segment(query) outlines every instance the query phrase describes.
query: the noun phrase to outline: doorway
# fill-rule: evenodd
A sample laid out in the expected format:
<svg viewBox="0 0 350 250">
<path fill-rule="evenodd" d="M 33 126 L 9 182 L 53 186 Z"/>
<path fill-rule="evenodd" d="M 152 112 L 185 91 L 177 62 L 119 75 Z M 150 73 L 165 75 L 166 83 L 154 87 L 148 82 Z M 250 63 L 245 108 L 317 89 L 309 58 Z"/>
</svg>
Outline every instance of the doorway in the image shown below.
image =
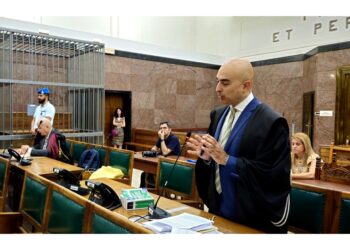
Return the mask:
<svg viewBox="0 0 350 250">
<path fill-rule="evenodd" d="M 105 122 L 104 127 L 105 145 L 112 146 L 112 142 L 111 131 L 113 127 L 112 123 L 113 121 L 113 116 L 116 108 L 121 107 L 124 113 L 126 125 L 124 129 L 124 142 L 130 141 L 131 137 L 131 130 L 132 126 L 131 119 L 132 114 L 131 111 L 131 91 L 119 91 L 105 90 Z"/>
<path fill-rule="evenodd" d="M 336 88 L 336 98 L 335 121 L 335 145 L 339 145 L 346 144 L 346 140 L 350 140 L 350 66 L 344 66 L 337 69 Z"/>
<path fill-rule="evenodd" d="M 314 118 L 314 97 L 315 93 L 313 90 L 312 92 L 308 92 L 303 94 L 303 106 L 302 125 L 302 132 L 303 132 L 309 136 L 312 146 L 313 144 L 313 138 Z"/>
</svg>

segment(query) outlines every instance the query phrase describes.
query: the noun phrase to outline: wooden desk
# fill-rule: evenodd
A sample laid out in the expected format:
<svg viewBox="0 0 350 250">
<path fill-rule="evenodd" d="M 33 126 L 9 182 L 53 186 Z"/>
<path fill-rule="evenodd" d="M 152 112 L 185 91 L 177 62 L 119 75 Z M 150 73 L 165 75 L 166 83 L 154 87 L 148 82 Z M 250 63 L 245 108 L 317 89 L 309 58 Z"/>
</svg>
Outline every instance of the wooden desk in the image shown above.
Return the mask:
<svg viewBox="0 0 350 250">
<path fill-rule="evenodd" d="M 212 219 L 214 215 L 210 213 L 191 207 L 185 205 L 176 201 L 161 197 L 159 201 L 158 206 L 165 210 L 178 209 L 176 212 L 171 212 L 172 215 L 176 215 L 185 212 L 189 213 L 210 219 Z M 220 232 L 225 233 L 263 233 L 257 230 L 228 220 L 218 216 L 215 216 L 214 222 L 214 226 L 216 226 Z M 120 196 L 122 189 L 128 189 L 132 188 L 131 186 L 124 184 L 114 180 L 108 179 L 97 179 L 96 181 L 104 183 L 109 186 Z M 125 210 L 122 206 L 112 211 L 122 215 L 128 218 L 133 215 L 137 215 L 144 216 L 148 213 L 147 209 L 129 210 Z M 159 196 L 150 193 L 156 200 Z M 80 185 L 85 186 L 85 181 L 82 181 Z"/>
<path fill-rule="evenodd" d="M 18 166 L 18 164 L 14 162 L 10 163 L 12 164 L 11 169 L 15 170 L 15 175 L 19 171 L 21 174 L 16 176 L 21 176 L 27 171 L 34 175 L 49 175 L 52 171 L 52 167 L 60 167 L 68 169 L 66 170 L 76 171 L 81 170 L 74 166 L 70 165 L 51 159 L 45 158 L 33 157 L 33 161 L 31 166 Z M 185 212 L 201 216 L 209 219 L 213 219 L 213 215 L 204 211 L 187 206 L 176 201 L 167 199 L 162 197 L 158 203 L 159 207 L 167 210 L 176 209 L 176 212 L 170 212 L 174 215 Z M 219 231 L 225 233 L 260 233 L 262 232 L 220 217 L 216 215 L 214 222 L 214 226 L 218 227 Z M 97 180 L 106 184 L 116 191 L 119 196 L 122 189 L 129 189 L 133 187 L 117 181 L 109 179 L 101 179 Z M 126 210 L 121 207 L 114 210 L 111 217 L 115 212 L 128 218 L 133 215 L 147 215 L 147 209 L 133 210 Z M 17 182 L 13 182 L 13 187 L 19 187 L 19 199 L 23 184 L 23 176 L 22 179 Z M 70 192 L 78 199 L 87 199 L 88 196 L 83 197 L 76 194 L 71 191 L 67 191 Z M 59 184 L 51 182 L 50 177 L 47 181 L 57 186 Z M 85 181 L 81 181 L 83 187 L 85 185 Z M 151 194 L 155 199 L 159 196 Z M 18 179 L 13 179 L 13 181 L 18 181 Z M 18 212 L 18 207 L 17 210 L 13 210 Z M 134 223 L 131 220 L 130 223 Z"/>
<path fill-rule="evenodd" d="M 293 187 L 302 188 L 308 187 L 310 188 L 321 189 L 326 191 L 341 192 L 349 192 L 350 194 L 350 185 L 341 184 L 337 183 L 319 180 L 294 180 L 292 181 L 292 185 Z"/>
<path fill-rule="evenodd" d="M 163 157 L 165 156 L 151 157 L 144 157 L 142 156 L 142 152 L 135 152 L 134 157 L 134 168 L 144 171 L 146 173 L 154 174 L 156 175 L 157 170 L 158 158 Z M 181 156 L 180 156 L 178 161 L 180 162 L 182 161 L 186 162 L 189 158 Z M 175 159 L 176 159 L 176 156 L 172 155 L 173 156 L 169 156 L 166 158 Z"/>
<path fill-rule="evenodd" d="M 82 171 L 83 169 L 74 165 L 71 165 L 51 158 L 45 157 L 29 157 L 34 160 L 32 160 L 31 165 L 25 166 L 21 166 L 18 162 L 14 161 L 11 161 L 11 165 L 19 168 L 23 170 L 28 172 L 46 177 L 49 177 L 56 174 L 53 173 L 53 168 L 56 167 L 65 169 L 75 174 L 79 175 Z"/>
</svg>

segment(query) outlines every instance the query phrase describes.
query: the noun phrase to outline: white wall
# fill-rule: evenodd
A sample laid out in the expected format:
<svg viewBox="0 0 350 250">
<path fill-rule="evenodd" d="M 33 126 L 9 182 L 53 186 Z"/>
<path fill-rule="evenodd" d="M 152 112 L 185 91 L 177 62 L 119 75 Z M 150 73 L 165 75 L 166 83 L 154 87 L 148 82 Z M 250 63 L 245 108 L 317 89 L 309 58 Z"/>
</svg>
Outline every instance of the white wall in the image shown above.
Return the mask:
<svg viewBox="0 0 350 250">
<path fill-rule="evenodd" d="M 350 40 L 350 17 L 228 17 L 217 17 L 213 16 L 193 17 L 189 16 L 183 17 L 128 16 L 70 17 L 49 17 L 45 16 L 37 17 L 11 17 L 17 19 L 36 23 L 36 29 L 41 25 L 48 25 L 48 29 L 57 31 L 55 35 L 61 36 L 68 33 L 73 34 L 74 38 L 87 39 L 100 38 L 109 47 L 117 49 L 180 59 L 219 64 L 227 58 L 232 56 L 249 58 L 253 61 L 304 53 L 319 45 L 341 42 Z M 17 29 L 28 25 L 17 21 Z M 54 26 L 62 28 L 49 28 Z"/>
<path fill-rule="evenodd" d="M 266 58 L 270 58 L 295 54 L 304 53 L 315 47 L 320 45 L 329 44 L 346 41 L 350 41 L 350 17 L 250 17 L 241 19 L 241 37 L 240 46 L 234 48 L 231 53 L 236 55 L 254 58 L 257 60 Z"/>
</svg>

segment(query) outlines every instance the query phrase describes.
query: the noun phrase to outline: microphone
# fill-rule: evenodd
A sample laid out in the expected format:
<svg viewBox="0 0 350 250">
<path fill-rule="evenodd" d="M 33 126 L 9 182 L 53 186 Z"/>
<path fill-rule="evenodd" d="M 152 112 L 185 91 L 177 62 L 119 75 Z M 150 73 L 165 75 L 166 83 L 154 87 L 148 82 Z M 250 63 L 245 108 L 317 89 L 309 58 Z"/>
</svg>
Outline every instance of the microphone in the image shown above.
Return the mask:
<svg viewBox="0 0 350 250">
<path fill-rule="evenodd" d="M 177 162 L 184 148 L 189 137 L 191 137 L 191 131 L 188 131 L 186 135 L 186 139 L 173 165 L 169 174 L 166 179 L 166 180 L 154 205 L 150 205 L 148 208 L 149 217 L 152 219 L 160 219 L 164 218 L 169 217 L 172 215 L 166 211 L 165 210 L 158 207 L 157 206 L 158 203 L 160 199 L 161 195 L 163 195 L 163 193 L 168 183 L 168 181 L 171 177 L 175 168 Z"/>
<path fill-rule="evenodd" d="M 27 148 L 27 149 L 23 155 L 20 159 L 19 163 L 21 164 L 19 165 L 25 166 L 29 165 L 32 163 L 28 160 L 25 160 L 24 157 L 26 153 L 27 153 L 29 148 Z"/>
</svg>

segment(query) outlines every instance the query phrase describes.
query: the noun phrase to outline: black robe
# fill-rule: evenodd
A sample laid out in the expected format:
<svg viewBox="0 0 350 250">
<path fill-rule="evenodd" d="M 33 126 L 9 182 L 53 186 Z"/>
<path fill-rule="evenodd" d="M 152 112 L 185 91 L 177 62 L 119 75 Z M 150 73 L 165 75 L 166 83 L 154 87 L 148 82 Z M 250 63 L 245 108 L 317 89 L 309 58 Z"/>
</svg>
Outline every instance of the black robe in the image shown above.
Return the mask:
<svg viewBox="0 0 350 250">
<path fill-rule="evenodd" d="M 228 219 L 268 232 L 285 233 L 287 230 L 287 223 L 277 226 L 273 225 L 271 221 L 277 222 L 284 218 L 286 221 L 289 212 L 290 174 L 291 161 L 290 154 L 289 129 L 286 120 L 275 112 L 265 104 L 259 104 L 252 113 L 243 131 L 236 156 L 235 172 L 239 177 L 230 185 L 234 185 L 235 195 L 234 216 Z M 208 207 L 210 212 L 223 216 L 220 206 L 222 197 L 219 196 L 215 188 L 215 163 L 213 160 L 209 166 L 199 158 L 196 165 L 196 181 L 199 194 L 203 201 Z M 214 136 L 219 121 L 226 107 L 221 107 L 211 112 L 211 122 L 208 131 L 210 135 Z"/>
</svg>

